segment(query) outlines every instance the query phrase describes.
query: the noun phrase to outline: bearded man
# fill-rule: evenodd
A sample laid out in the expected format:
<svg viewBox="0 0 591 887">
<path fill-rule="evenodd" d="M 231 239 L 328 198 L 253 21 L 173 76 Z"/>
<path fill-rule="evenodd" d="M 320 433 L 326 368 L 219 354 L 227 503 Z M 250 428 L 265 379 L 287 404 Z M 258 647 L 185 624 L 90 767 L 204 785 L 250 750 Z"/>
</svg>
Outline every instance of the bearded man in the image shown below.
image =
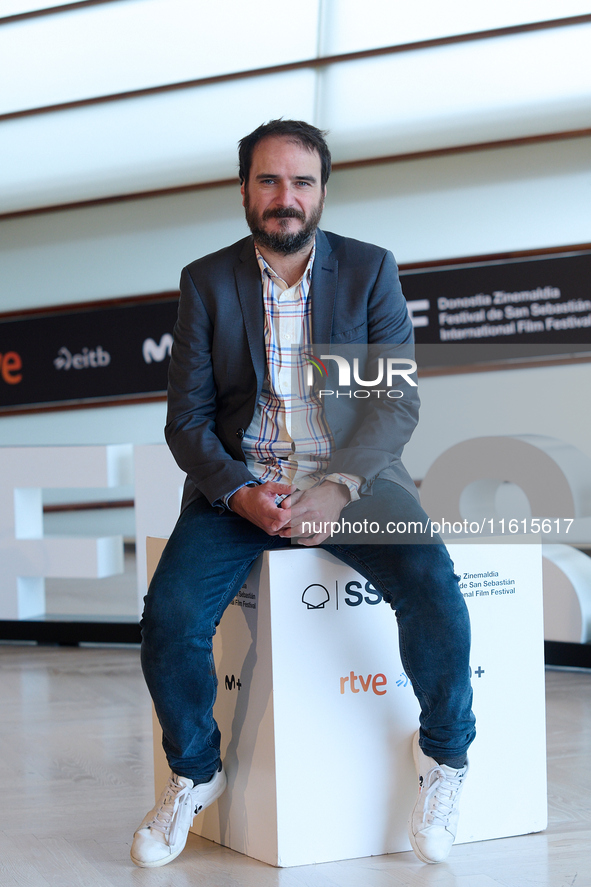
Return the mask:
<svg viewBox="0 0 591 887">
<path fill-rule="evenodd" d="M 429 522 L 400 457 L 418 419 L 418 398 L 412 381 L 399 399 L 375 398 L 359 409 L 353 399 L 341 398 L 344 413 L 334 422 L 318 393 L 303 393 L 294 381 L 317 343 L 334 350 L 351 346 L 387 349 L 412 346 L 412 329 L 392 253 L 382 248 L 319 230 L 332 161 L 322 131 L 302 121 L 276 120 L 259 127 L 239 143 L 241 194 L 251 236 L 189 265 L 182 273 L 180 302 L 170 366 L 166 439 L 176 460 L 187 476 L 180 516 L 148 591 L 142 625 L 142 666 L 163 732 L 163 745 L 172 773 L 161 797 L 135 833 L 131 855 L 137 866 L 150 867 L 168 864 L 183 850 L 194 815 L 219 797 L 227 783 L 220 757 L 220 734 L 212 714 L 217 687 L 211 642 L 219 621 L 261 553 L 294 545 L 323 547 L 371 581 L 396 613 L 403 663 L 421 707 L 420 729 L 413 740 L 420 792 L 408 824 L 411 843 L 420 860 L 438 863 L 448 856 L 456 833 L 459 795 L 467 772 L 467 750 L 475 735 L 468 661 L 470 641 L 469 619 L 449 555 L 438 537 L 430 539 Z M 411 522 L 425 531 L 401 536 L 394 545 L 331 533 L 345 507 L 348 522 Z"/>
</svg>

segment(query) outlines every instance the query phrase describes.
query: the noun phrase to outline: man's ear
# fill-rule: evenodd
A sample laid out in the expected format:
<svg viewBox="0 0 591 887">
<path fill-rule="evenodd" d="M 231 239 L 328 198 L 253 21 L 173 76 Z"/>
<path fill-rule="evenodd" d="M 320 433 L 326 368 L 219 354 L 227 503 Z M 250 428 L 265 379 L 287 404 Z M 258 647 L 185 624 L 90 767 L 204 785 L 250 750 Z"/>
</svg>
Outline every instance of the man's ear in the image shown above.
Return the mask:
<svg viewBox="0 0 591 887">
<path fill-rule="evenodd" d="M 245 203 L 245 183 L 244 181 L 241 185 L 240 192 L 242 196 L 242 204 L 244 207 Z"/>
</svg>

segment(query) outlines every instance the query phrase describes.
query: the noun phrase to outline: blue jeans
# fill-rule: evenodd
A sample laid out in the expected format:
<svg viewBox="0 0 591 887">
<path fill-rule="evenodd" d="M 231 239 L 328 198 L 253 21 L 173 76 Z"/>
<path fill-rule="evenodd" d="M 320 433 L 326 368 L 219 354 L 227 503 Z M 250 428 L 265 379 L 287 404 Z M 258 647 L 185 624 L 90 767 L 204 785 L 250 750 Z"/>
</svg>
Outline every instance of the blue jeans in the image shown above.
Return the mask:
<svg viewBox="0 0 591 887">
<path fill-rule="evenodd" d="M 146 596 L 142 627 L 142 668 L 163 732 L 163 745 L 171 770 L 199 782 L 208 779 L 217 769 L 220 759 L 220 734 L 212 713 L 217 686 L 212 650 L 213 636 L 227 606 L 238 592 L 257 557 L 264 551 L 290 547 L 291 541 L 270 535 L 231 511 L 218 514 L 204 498 L 191 503 L 181 515 L 165 549 Z M 468 613 L 449 554 L 439 538 L 411 533 L 388 536 L 388 544 L 375 544 L 376 535 L 334 535 L 321 546 L 369 580 L 396 612 L 402 663 L 420 705 L 421 745 L 426 754 L 443 763 L 462 759 L 475 735 L 469 665 L 470 629 Z M 426 526 L 429 518 L 410 493 L 392 482 L 376 480 L 372 494 L 350 505 L 341 514 L 341 519 L 360 524 L 366 519 L 384 526 L 389 521 L 420 521 Z"/>
</svg>

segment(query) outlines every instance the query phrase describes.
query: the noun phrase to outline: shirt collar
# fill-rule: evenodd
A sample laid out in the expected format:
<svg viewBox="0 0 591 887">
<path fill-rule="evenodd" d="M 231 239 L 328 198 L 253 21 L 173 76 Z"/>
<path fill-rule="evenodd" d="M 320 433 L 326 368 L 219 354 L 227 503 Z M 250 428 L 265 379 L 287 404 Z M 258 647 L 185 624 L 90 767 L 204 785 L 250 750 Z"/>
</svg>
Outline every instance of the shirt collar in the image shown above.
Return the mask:
<svg viewBox="0 0 591 887">
<path fill-rule="evenodd" d="M 286 283 L 272 268 L 266 261 L 259 251 L 255 243 L 255 253 L 259 266 L 261 272 L 261 276 L 264 282 L 265 275 L 276 282 L 281 282 L 288 288 Z M 301 278 L 293 286 L 297 286 L 305 279 L 308 284 L 311 280 L 312 271 L 315 256 L 316 244 L 315 240 L 308 262 Z"/>
</svg>

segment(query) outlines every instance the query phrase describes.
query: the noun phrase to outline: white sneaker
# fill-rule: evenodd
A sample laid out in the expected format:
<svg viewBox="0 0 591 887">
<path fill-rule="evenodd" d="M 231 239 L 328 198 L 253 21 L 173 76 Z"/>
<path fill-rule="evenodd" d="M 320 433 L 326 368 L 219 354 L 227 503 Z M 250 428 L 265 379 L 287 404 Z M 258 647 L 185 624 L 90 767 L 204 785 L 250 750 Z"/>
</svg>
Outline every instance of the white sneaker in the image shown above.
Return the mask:
<svg viewBox="0 0 591 887">
<path fill-rule="evenodd" d="M 414 852 L 421 861 L 427 863 L 438 863 L 444 861 L 449 854 L 456 835 L 459 816 L 459 799 L 469 764 L 459 770 L 439 763 L 425 755 L 419 745 L 419 732 L 413 737 L 413 754 L 419 780 L 419 791 L 417 800 L 409 820 L 409 836 Z"/>
<path fill-rule="evenodd" d="M 183 850 L 195 815 L 215 801 L 225 791 L 227 780 L 222 766 L 208 782 L 195 785 L 191 779 L 171 773 L 167 783 L 156 805 L 146 816 L 135 833 L 130 854 L 133 862 L 140 867 L 155 867 L 164 865 L 175 859 Z"/>
</svg>

